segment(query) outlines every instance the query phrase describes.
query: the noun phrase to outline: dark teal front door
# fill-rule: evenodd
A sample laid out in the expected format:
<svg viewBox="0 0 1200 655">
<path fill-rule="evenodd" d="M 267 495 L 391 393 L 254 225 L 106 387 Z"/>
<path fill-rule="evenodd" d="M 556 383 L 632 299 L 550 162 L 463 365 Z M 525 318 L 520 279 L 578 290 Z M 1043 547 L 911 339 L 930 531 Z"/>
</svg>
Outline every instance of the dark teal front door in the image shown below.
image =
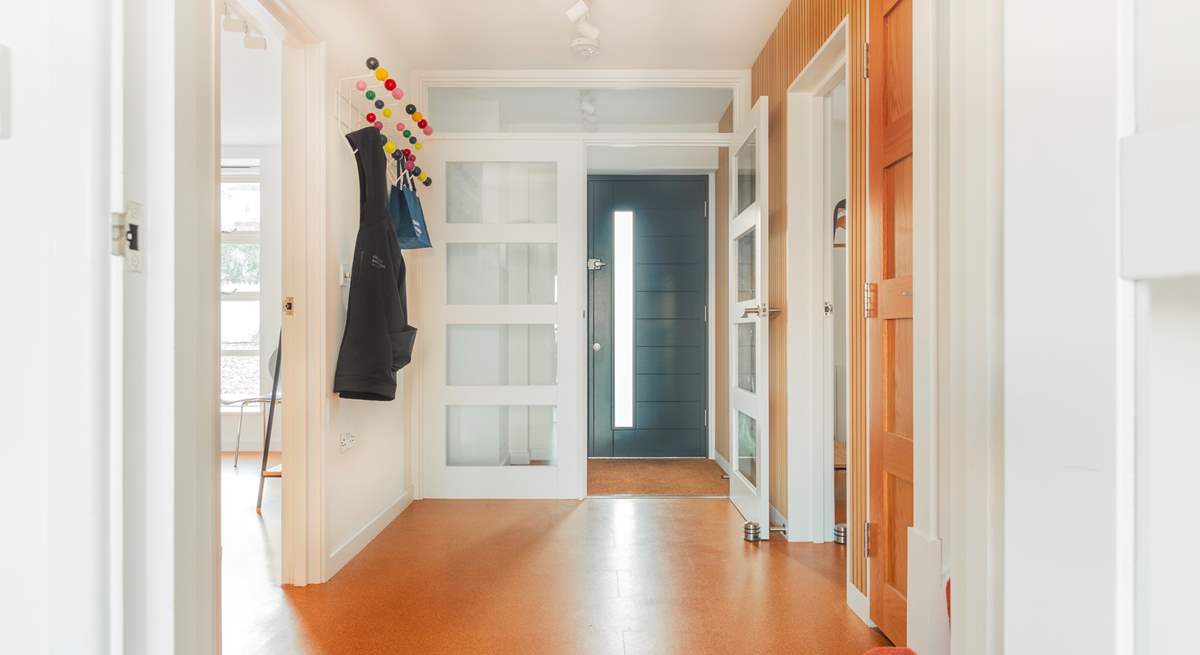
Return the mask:
<svg viewBox="0 0 1200 655">
<path fill-rule="evenodd" d="M 706 213 L 709 180 L 703 176 L 591 176 L 588 187 L 589 315 L 589 457 L 708 457 L 706 418 L 707 378 L 708 219 Z"/>
</svg>

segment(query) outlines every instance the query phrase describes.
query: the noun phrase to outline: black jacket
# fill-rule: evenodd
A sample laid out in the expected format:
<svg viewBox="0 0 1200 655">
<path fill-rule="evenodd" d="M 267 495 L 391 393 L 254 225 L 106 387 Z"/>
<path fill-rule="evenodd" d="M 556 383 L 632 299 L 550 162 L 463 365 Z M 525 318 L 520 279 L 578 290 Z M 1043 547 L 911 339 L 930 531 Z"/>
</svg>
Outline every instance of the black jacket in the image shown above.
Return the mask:
<svg viewBox="0 0 1200 655">
<path fill-rule="evenodd" d="M 396 388 L 396 372 L 410 362 L 417 329 L 409 325 L 405 285 L 406 269 L 397 238 L 387 210 L 386 156 L 380 131 L 370 125 L 346 136 L 356 155 L 360 186 L 360 223 L 355 245 L 345 331 L 339 352 L 333 390 L 344 398 L 372 400 L 394 400 Z"/>
</svg>

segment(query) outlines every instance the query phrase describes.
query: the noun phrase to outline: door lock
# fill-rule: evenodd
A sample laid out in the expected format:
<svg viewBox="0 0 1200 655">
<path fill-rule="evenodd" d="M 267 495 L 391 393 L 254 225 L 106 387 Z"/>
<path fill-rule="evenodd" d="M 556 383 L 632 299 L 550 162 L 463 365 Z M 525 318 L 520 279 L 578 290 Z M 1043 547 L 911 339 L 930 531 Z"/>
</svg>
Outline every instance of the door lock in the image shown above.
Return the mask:
<svg viewBox="0 0 1200 655">
<path fill-rule="evenodd" d="M 601 350 L 601 346 L 599 342 L 594 342 L 592 345 L 592 350 L 596 352 L 598 352 Z"/>
</svg>

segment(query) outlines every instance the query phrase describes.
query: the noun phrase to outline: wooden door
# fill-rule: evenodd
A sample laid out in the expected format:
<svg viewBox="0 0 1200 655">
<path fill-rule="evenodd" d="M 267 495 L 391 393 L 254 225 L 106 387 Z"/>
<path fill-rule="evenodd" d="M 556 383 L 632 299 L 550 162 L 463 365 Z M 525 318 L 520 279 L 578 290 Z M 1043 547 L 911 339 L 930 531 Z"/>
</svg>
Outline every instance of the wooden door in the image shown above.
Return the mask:
<svg viewBox="0 0 1200 655">
<path fill-rule="evenodd" d="M 912 224 L 912 0 L 883 0 L 871 3 L 869 31 L 869 195 L 867 279 L 869 414 L 870 496 L 868 554 L 871 570 L 870 598 L 872 619 L 897 646 L 906 643 L 907 601 L 907 532 L 913 521 L 913 417 Z"/>
</svg>

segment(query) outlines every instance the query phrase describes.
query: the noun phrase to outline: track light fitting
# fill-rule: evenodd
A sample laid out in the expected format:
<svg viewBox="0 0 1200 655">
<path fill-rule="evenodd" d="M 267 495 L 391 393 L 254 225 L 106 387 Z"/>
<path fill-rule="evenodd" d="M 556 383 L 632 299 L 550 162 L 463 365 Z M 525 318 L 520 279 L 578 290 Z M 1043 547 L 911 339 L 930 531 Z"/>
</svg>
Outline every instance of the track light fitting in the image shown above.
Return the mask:
<svg viewBox="0 0 1200 655">
<path fill-rule="evenodd" d="M 600 34 L 600 30 L 585 18 L 577 22 L 576 23 L 576 30 L 578 35 L 584 38 L 596 41 Z"/>
<path fill-rule="evenodd" d="M 579 0 L 566 10 L 566 16 L 576 26 L 576 37 L 572 39 L 570 46 L 573 52 L 580 58 L 589 59 L 599 54 L 600 50 L 598 39 L 601 31 L 588 20 L 590 13 L 590 6 L 586 0 Z"/>
<path fill-rule="evenodd" d="M 268 46 L 266 37 L 259 35 L 247 33 L 244 38 L 243 43 L 244 47 L 248 49 L 266 50 Z"/>
<path fill-rule="evenodd" d="M 590 7 L 585 0 L 579 0 L 566 11 L 566 15 L 571 22 L 576 23 L 587 16 L 590 11 Z"/>
<path fill-rule="evenodd" d="M 222 27 L 223 31 L 232 33 L 245 32 L 248 26 L 245 20 L 230 15 L 225 15 L 222 20 Z"/>
</svg>

